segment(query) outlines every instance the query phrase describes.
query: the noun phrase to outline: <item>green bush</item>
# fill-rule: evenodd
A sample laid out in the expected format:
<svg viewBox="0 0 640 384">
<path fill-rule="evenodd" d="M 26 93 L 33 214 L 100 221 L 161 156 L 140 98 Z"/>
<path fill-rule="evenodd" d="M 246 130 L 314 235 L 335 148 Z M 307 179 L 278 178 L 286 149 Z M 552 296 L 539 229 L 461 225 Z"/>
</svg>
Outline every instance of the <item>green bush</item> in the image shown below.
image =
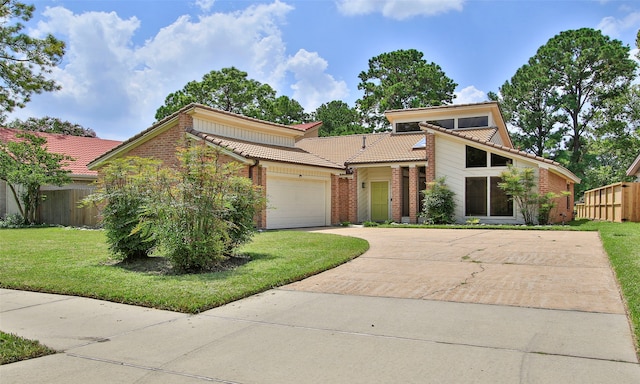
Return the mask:
<svg viewBox="0 0 640 384">
<path fill-rule="evenodd" d="M 104 228 L 110 250 L 115 257 L 121 260 L 133 259 L 148 256 L 155 244 L 153 236 L 147 232 L 135 231 L 139 223 L 139 217 L 145 207 L 152 199 L 151 178 L 160 173 L 160 161 L 133 157 L 112 160 L 101 172 L 97 184 L 96 192 L 83 200 L 82 205 L 96 204 L 100 209 L 101 223 Z"/>
<path fill-rule="evenodd" d="M 0 228 L 19 228 L 24 226 L 24 222 L 25 222 L 24 218 L 19 214 L 17 213 L 13 213 L 15 214 L 10 214 L 6 216 L 3 220 L 0 220 Z"/>
<path fill-rule="evenodd" d="M 455 194 L 445 183 L 446 179 L 443 177 L 427 184 L 427 188 L 424 193 L 423 206 L 424 213 L 420 215 L 425 218 L 425 223 L 430 224 L 450 224 L 454 222 L 455 204 L 454 198 Z"/>
</svg>

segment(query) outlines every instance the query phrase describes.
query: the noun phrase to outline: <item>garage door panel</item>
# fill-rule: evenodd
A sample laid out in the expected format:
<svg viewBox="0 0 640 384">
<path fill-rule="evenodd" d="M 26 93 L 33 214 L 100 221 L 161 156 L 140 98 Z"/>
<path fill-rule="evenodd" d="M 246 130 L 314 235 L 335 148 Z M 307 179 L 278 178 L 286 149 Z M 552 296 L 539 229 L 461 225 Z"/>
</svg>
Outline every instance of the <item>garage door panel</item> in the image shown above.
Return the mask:
<svg viewBox="0 0 640 384">
<path fill-rule="evenodd" d="M 270 177 L 267 182 L 267 195 L 268 199 L 267 220 L 267 229 L 323 226 L 327 225 L 326 220 L 327 205 L 326 200 L 326 181 L 318 180 L 304 180 L 289 178 L 280 178 Z"/>
</svg>

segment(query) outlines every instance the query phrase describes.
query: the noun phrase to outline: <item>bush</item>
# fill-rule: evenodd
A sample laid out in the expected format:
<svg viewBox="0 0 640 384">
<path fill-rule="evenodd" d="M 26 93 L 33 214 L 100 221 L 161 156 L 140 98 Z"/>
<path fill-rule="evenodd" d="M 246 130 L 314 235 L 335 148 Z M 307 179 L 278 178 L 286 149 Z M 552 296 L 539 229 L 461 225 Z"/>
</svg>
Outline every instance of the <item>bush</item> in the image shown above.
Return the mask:
<svg viewBox="0 0 640 384">
<path fill-rule="evenodd" d="M 113 160 L 101 171 L 97 184 L 96 192 L 83 200 L 82 204 L 97 204 L 100 208 L 101 222 L 105 232 L 109 249 L 117 259 L 124 260 L 139 258 L 148 256 L 155 244 L 153 237 L 149 232 L 135 231 L 139 224 L 139 217 L 143 210 L 152 198 L 151 178 L 159 175 L 160 161 L 133 157 L 126 158 Z"/>
<path fill-rule="evenodd" d="M 450 224 L 454 222 L 455 204 L 454 198 L 455 194 L 445 183 L 446 179 L 442 177 L 433 182 L 428 183 L 428 186 L 424 193 L 423 206 L 424 213 L 420 215 L 425 219 L 425 223 L 430 224 Z"/>
<path fill-rule="evenodd" d="M 19 228 L 24 226 L 25 221 L 21 215 L 17 213 L 13 213 L 15 214 L 10 214 L 5 217 L 4 220 L 0 220 L 0 228 Z"/>
</svg>

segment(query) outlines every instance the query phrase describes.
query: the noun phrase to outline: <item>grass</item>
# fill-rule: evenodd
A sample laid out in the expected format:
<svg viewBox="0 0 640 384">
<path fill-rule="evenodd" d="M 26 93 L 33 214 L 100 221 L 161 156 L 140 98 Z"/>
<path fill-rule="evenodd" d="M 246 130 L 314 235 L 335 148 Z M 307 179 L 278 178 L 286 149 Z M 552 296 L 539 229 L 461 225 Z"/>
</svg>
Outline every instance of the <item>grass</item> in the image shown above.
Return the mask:
<svg viewBox="0 0 640 384">
<path fill-rule="evenodd" d="M 0 331 L 0 365 L 7 364 L 23 360 L 40 357 L 56 353 L 56 351 L 44 346 L 37 341 L 29 340 L 25 339 L 13 334 L 10 334 Z"/>
<path fill-rule="evenodd" d="M 368 244 L 365 240 L 334 235 L 290 231 L 266 232 L 257 234 L 252 242 L 239 251 L 244 255 L 250 257 L 250 261 L 230 270 L 209 273 L 180 275 L 163 273 L 165 264 L 163 258 L 149 258 L 146 268 L 133 264 L 114 263 L 110 258 L 102 231 L 83 230 L 59 228 L 0 229 L 0 287 L 5 288 L 74 295 L 188 313 L 197 313 L 278 286 L 293 282 L 336 266 L 358 256 L 368 249 Z"/>
</svg>

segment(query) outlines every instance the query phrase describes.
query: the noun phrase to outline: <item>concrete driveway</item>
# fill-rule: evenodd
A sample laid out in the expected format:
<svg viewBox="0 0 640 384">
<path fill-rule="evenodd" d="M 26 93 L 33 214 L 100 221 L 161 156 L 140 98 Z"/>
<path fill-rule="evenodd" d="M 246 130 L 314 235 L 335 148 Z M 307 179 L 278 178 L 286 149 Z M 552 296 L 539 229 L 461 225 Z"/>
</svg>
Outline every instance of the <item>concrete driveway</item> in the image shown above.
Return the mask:
<svg viewBox="0 0 640 384">
<path fill-rule="evenodd" d="M 52 383 L 198 383 L 202 382 L 247 383 L 640 383 L 640 370 L 622 300 L 597 233 L 566 232 L 352 228 L 333 228 L 316 230 L 366 238 L 372 246 L 367 253 L 349 263 L 319 275 L 193 316 L 73 297 L 6 290 L 0 290 L 0 329 L 38 339 L 64 353 L 0 367 L 1 383 L 47 382 Z"/>
</svg>

